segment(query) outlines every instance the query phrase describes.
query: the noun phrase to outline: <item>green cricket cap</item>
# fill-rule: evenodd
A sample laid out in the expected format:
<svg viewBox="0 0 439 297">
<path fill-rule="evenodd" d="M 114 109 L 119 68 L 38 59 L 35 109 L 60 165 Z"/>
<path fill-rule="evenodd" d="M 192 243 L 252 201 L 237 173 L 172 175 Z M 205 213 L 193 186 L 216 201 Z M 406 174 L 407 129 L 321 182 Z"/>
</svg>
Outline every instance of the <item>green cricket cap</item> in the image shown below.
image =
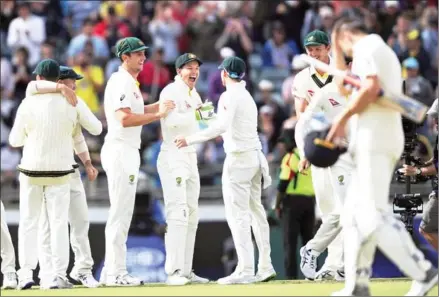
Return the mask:
<svg viewBox="0 0 439 297">
<path fill-rule="evenodd" d="M 246 63 L 241 58 L 234 56 L 227 58 L 223 60 L 222 64 L 218 67 L 218 69 L 225 70 L 230 77 L 234 79 L 241 79 L 244 77 L 246 70 Z"/>
<path fill-rule="evenodd" d="M 324 32 L 319 30 L 314 30 L 306 35 L 306 36 L 303 43 L 304 43 L 304 47 L 311 46 L 325 45 L 329 45 L 330 43 L 328 35 Z"/>
<path fill-rule="evenodd" d="M 191 53 L 186 53 L 181 55 L 176 59 L 175 64 L 176 69 L 180 69 L 181 68 L 185 65 L 189 63 L 189 62 L 196 61 L 200 64 L 199 65 L 200 67 L 203 63 L 195 54 Z"/>
<path fill-rule="evenodd" d="M 59 79 L 70 79 L 79 80 L 83 78 L 83 76 L 76 73 L 72 68 L 65 66 L 60 66 L 60 74 Z"/>
<path fill-rule="evenodd" d="M 115 47 L 116 49 L 116 56 L 120 58 L 122 54 L 124 54 L 141 51 L 148 49 L 148 47 L 139 39 L 135 37 L 127 37 L 122 39 L 117 42 Z"/>
<path fill-rule="evenodd" d="M 47 59 L 40 61 L 33 72 L 33 74 L 42 76 L 46 78 L 58 78 L 60 74 L 60 66 L 57 61 L 56 61 L 52 59 Z"/>
</svg>

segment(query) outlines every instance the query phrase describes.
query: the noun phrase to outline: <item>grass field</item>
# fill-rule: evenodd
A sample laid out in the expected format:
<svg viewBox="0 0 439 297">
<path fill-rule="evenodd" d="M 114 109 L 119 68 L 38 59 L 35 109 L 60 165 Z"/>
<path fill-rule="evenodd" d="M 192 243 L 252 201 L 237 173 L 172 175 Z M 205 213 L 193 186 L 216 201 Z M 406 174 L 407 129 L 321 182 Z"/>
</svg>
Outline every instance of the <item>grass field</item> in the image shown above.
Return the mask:
<svg viewBox="0 0 439 297">
<path fill-rule="evenodd" d="M 17 291 L 19 290 L 2 290 L 0 295 L 3 296 L 327 296 L 343 287 L 343 283 L 328 282 L 320 283 L 305 281 L 274 281 L 269 283 L 245 285 L 235 285 L 223 286 L 215 284 L 199 285 L 192 285 L 177 287 L 169 287 L 162 284 L 150 284 L 139 287 L 123 287 L 125 288 L 106 287 L 91 289 L 80 287 L 76 287 L 70 290 L 49 290 L 43 291 L 36 288 L 31 290 Z M 409 289 L 411 282 L 403 279 L 382 279 L 372 281 L 371 291 L 372 295 L 379 296 L 403 296 Z M 438 296 L 438 288 L 437 286 L 430 291 L 428 296 Z"/>
</svg>

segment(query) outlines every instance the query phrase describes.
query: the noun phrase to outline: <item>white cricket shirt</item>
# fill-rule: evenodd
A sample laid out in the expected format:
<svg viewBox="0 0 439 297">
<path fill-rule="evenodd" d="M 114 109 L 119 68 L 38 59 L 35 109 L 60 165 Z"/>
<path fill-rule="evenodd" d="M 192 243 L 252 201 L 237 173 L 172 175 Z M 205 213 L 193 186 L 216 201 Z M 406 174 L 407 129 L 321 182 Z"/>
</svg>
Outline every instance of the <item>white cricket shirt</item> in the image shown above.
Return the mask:
<svg viewBox="0 0 439 297">
<path fill-rule="evenodd" d="M 221 135 L 224 141 L 224 149 L 226 153 L 244 152 L 256 150 L 261 150 L 262 146 L 257 132 L 258 118 L 258 114 L 257 107 L 253 98 L 247 90 L 245 80 L 238 83 L 234 83 L 226 86 L 226 91 L 220 96 L 218 105 L 217 118 L 209 127 L 193 135 L 186 137 L 186 141 L 190 144 L 200 143 Z"/>
<path fill-rule="evenodd" d="M 181 78 L 178 74 L 174 79 L 174 81 L 165 87 L 160 94 L 160 101 L 163 102 L 167 100 L 171 100 L 175 102 L 176 108 L 169 113 L 166 117 L 161 119 L 161 128 L 163 140 L 161 147 L 161 151 L 171 151 L 196 152 L 195 147 L 191 146 L 179 149 L 175 145 L 174 141 L 177 136 L 181 136 L 185 137 L 193 134 L 199 132 L 199 125 L 195 115 L 195 111 L 202 103 L 201 99 L 195 88 L 191 90 Z"/>
<path fill-rule="evenodd" d="M 327 74 L 320 75 L 312 65 L 300 71 L 295 77 L 294 76 L 292 91 L 293 98 L 301 100 L 306 100 L 309 104 L 315 93 L 325 85 L 333 81 L 333 77 Z M 331 65 L 331 59 L 330 62 Z"/>
<path fill-rule="evenodd" d="M 130 108 L 132 114 L 144 114 L 144 103 L 142 95 L 137 82 L 129 73 L 129 72 L 120 66 L 117 72 L 113 73 L 109 79 L 106 86 L 104 96 L 104 107 L 108 130 L 105 139 L 105 143 L 120 142 L 140 150 L 141 140 L 141 134 L 142 126 L 128 127 L 123 127 L 121 122 L 116 118 L 116 111 L 123 108 Z"/>
<path fill-rule="evenodd" d="M 14 147 L 24 146 L 23 150 L 23 154 L 19 168 L 25 171 L 34 172 L 54 172 L 58 173 L 68 171 L 72 169 L 72 159 L 73 143 L 72 138 L 74 129 L 78 122 L 93 135 L 99 135 L 102 130 L 102 125 L 96 118 L 83 101 L 79 100 L 76 107 L 71 106 L 61 94 L 41 94 L 27 97 L 23 100 L 18 109 L 15 121 L 9 137 L 10 144 Z"/>
<path fill-rule="evenodd" d="M 402 85 L 401 68 L 399 60 L 397 56 L 394 52 L 383 40 L 378 34 L 370 34 L 357 42 L 353 48 L 353 60 L 351 72 L 359 76 L 361 80 L 365 80 L 369 76 L 377 76 L 381 86 L 385 93 L 389 92 L 398 94 L 402 92 Z M 352 125 L 354 141 L 359 148 L 367 150 L 392 151 L 402 150 L 404 139 L 401 117 L 400 113 L 391 109 L 372 103 L 360 114 L 354 117 Z"/>
</svg>

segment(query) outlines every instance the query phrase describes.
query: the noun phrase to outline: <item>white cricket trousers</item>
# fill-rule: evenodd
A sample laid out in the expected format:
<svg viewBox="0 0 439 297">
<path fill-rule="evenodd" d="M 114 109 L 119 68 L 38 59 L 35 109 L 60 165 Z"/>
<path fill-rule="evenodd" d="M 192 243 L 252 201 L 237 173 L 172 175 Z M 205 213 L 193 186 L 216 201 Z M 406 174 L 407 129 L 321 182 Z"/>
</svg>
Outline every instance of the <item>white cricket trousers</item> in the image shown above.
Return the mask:
<svg viewBox="0 0 439 297">
<path fill-rule="evenodd" d="M 14 248 L 8 228 L 6 221 L 6 215 L 3 203 L 4 202 L 0 201 L 1 207 L 1 259 L 2 257 L 1 272 L 4 274 L 11 272 L 16 272 L 15 265 L 15 253 Z"/>
<path fill-rule="evenodd" d="M 198 214 L 198 204 L 200 192 L 200 179 L 198 170 L 197 157 L 196 152 L 170 151 L 161 151 L 158 156 L 157 167 L 160 178 L 163 191 L 167 229 L 165 236 L 166 259 L 165 266 L 165 270 L 168 275 L 172 275 L 174 272 L 179 271 L 186 277 L 190 276 L 192 269 L 195 242 L 199 219 Z"/>
<path fill-rule="evenodd" d="M 107 277 L 118 277 L 116 276 L 127 274 L 126 262 L 127 252 L 126 244 L 134 210 L 136 192 L 140 165 L 140 154 L 138 149 L 120 142 L 105 142 L 101 151 L 101 160 L 103 168 L 106 172 L 108 183 L 110 206 L 109 214 L 105 230 L 106 251 L 104 271 L 106 271 Z"/>
<path fill-rule="evenodd" d="M 226 218 L 234 241 L 238 259 L 237 271 L 241 272 L 245 275 L 255 275 L 255 269 L 254 248 L 252 240 L 251 231 L 252 229 L 259 250 L 258 269 L 258 273 L 272 269 L 270 239 L 270 231 L 265 210 L 261 201 L 262 174 L 261 169 L 261 158 L 265 158 L 260 150 L 227 154 L 224 164 L 222 179 L 222 187 Z"/>
<path fill-rule="evenodd" d="M 368 284 L 375 252 L 377 247 L 391 260 L 397 265 L 400 270 L 413 279 L 421 281 L 425 278 L 426 272 L 431 266 L 430 262 L 426 261 L 422 252 L 417 249 L 411 237 L 402 223 L 394 217 L 389 200 L 389 188 L 395 167 L 403 148 L 401 143 L 401 150 L 377 151 L 370 151 L 359 145 L 355 151 L 354 161 L 356 165 L 346 202 L 343 221 L 344 235 L 349 239 L 344 242 L 345 246 L 344 251 L 346 289 L 351 290 L 359 283 L 364 285 Z"/>
<path fill-rule="evenodd" d="M 70 200 L 70 185 L 68 181 L 66 184 L 45 186 L 37 185 L 32 184 L 27 176 L 20 173 L 19 177 L 20 187 L 20 204 L 19 206 L 20 216 L 18 232 L 18 250 L 20 269 L 17 273 L 20 279 L 32 278 L 33 271 L 36 267 L 38 263 L 38 253 L 34 247 L 38 242 L 39 223 L 43 202 L 45 203 L 49 224 L 50 232 L 50 248 L 52 252 L 52 277 L 58 276 L 65 277 L 69 262 L 69 253 L 68 215 Z"/>
<path fill-rule="evenodd" d="M 340 232 L 339 222 L 341 209 L 341 205 L 340 196 L 344 196 L 343 190 L 346 190 L 340 184 L 337 177 L 344 174 L 343 183 L 348 182 L 349 176 L 343 167 L 333 167 L 332 173 L 330 168 L 321 168 L 312 166 L 311 170 L 313 185 L 315 193 L 317 207 L 321 215 L 322 224 L 313 238 L 306 245 L 307 249 L 312 249 L 320 253 L 324 252 L 325 249 L 328 248 L 328 254 L 322 269 L 326 269 L 335 271 L 343 267 L 343 236 Z"/>
<path fill-rule="evenodd" d="M 70 197 L 69 214 L 70 236 L 70 241 L 75 258 L 74 266 L 72 270 L 80 274 L 91 274 L 93 265 L 93 260 L 90 247 L 88 234 L 89 228 L 89 218 L 88 209 L 84 187 L 81 178 L 79 170 L 78 169 L 73 173 L 70 181 Z M 39 245 L 38 243 L 40 269 L 39 276 L 40 279 L 46 279 L 51 276 L 51 272 L 53 268 L 52 261 L 52 255 L 50 247 L 50 231 L 47 213 L 44 204 L 43 206 L 39 229 Z"/>
</svg>

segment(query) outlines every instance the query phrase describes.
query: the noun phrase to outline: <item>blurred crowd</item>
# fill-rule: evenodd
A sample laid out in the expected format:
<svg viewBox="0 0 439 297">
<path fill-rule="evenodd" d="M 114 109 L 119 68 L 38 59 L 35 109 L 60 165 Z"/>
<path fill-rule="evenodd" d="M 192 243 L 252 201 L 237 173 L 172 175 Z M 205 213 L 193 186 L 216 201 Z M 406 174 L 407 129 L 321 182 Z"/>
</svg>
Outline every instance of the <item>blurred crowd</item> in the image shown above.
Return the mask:
<svg viewBox="0 0 439 297">
<path fill-rule="evenodd" d="M 20 151 L 7 146 L 8 133 L 12 126 L 17 108 L 24 96 L 27 84 L 33 79 L 32 71 L 39 60 L 52 57 L 62 64 L 71 66 L 85 78 L 77 82 L 77 93 L 105 123 L 103 112 L 103 93 L 108 77 L 119 68 L 120 60 L 114 56 L 114 45 L 119 38 L 135 35 L 149 45 L 148 60 L 138 78 L 146 104 L 156 102 L 161 91 L 175 76 L 174 62 L 177 56 L 185 52 L 192 52 L 203 60 L 197 89 L 203 99 L 207 98 L 216 104 L 220 94 L 224 91 L 217 67 L 220 61 L 227 56 L 237 55 L 248 63 L 247 84 L 257 103 L 260 117 L 260 134 L 264 149 L 271 162 L 278 162 L 282 156 L 277 141 L 283 127 L 294 125 L 295 115 L 291 90 L 294 75 L 306 66 L 297 59 L 298 54 L 303 53 L 302 38 L 311 31 L 317 29 L 330 33 L 335 19 L 341 16 L 364 16 L 371 31 L 381 35 L 399 56 L 403 67 L 403 75 L 407 80 L 407 93 L 429 105 L 437 98 L 438 46 L 438 14 L 437 1 L 404 0 L 398 1 L 280 1 L 276 0 L 264 1 L 75 1 L 57 0 L 37 1 L 1 0 L 1 10 L 1 159 L 2 181 L 15 180 L 15 168 L 20 159 Z M 143 127 L 142 160 L 144 165 L 155 166 L 160 144 L 159 122 Z M 225 159 L 221 137 L 199 146 L 199 164 L 217 164 Z M 99 137 L 86 137 L 95 164 L 99 165 L 99 154 L 105 132 Z"/>
</svg>

